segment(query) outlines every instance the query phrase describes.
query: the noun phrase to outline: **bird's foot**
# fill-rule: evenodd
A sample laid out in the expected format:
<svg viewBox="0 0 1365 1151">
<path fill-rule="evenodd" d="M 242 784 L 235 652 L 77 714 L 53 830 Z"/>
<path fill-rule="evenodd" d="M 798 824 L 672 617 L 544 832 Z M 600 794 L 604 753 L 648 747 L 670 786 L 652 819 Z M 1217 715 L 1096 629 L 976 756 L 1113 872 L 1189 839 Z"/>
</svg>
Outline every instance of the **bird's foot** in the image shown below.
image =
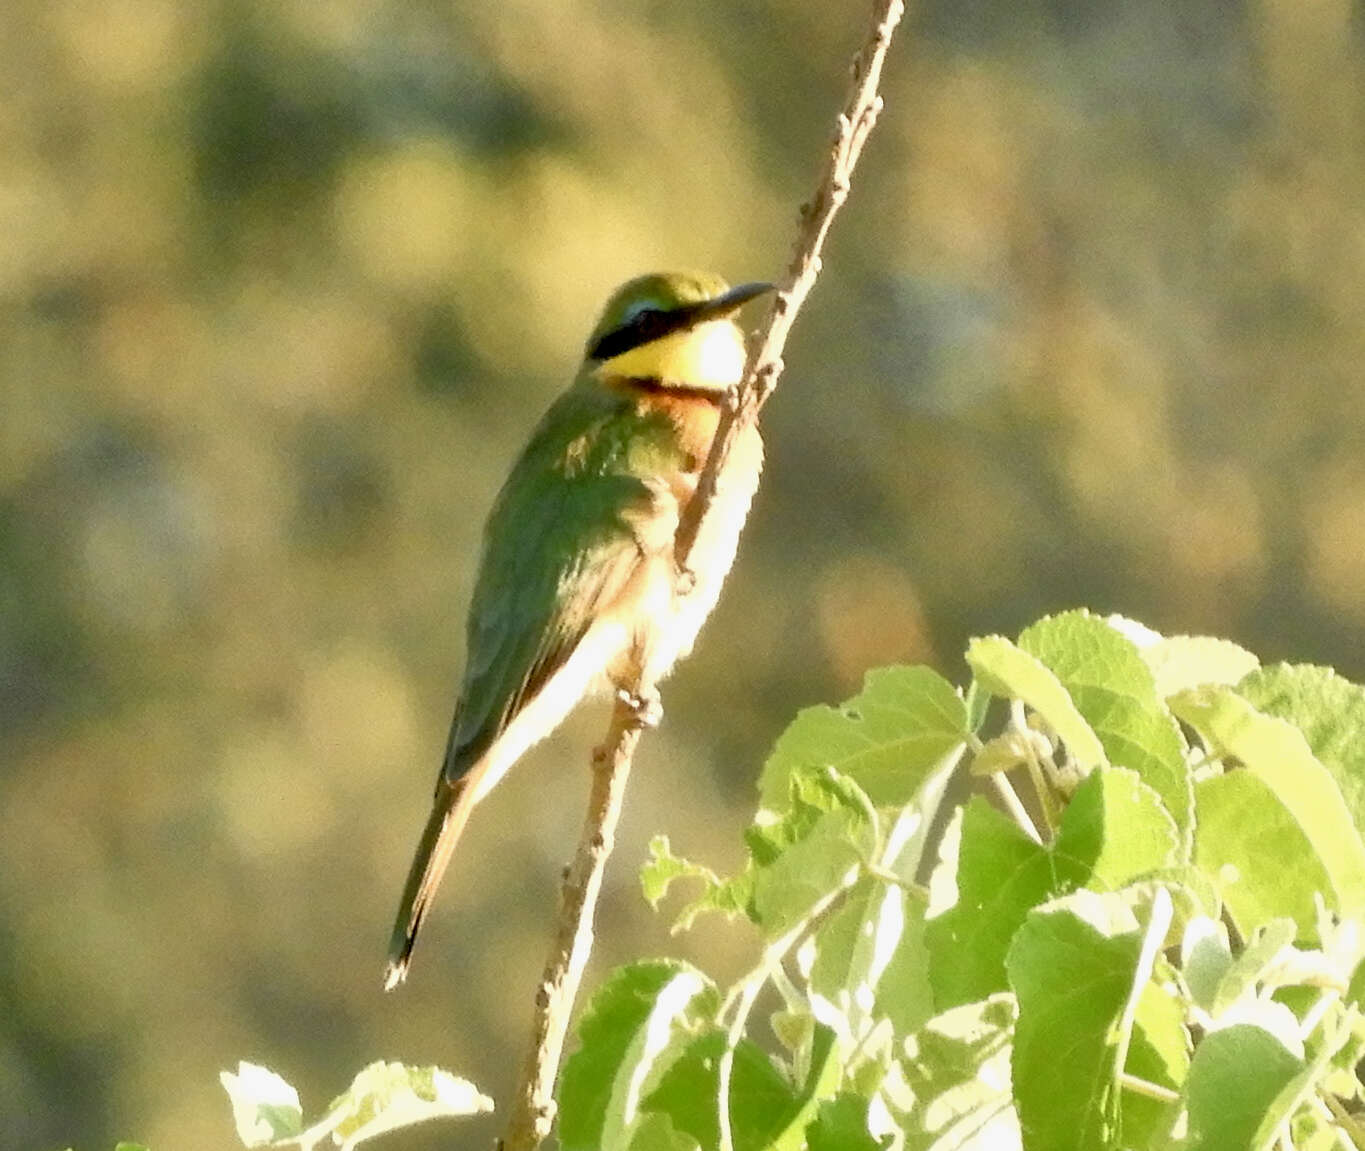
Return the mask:
<svg viewBox="0 0 1365 1151">
<path fill-rule="evenodd" d="M 628 709 L 635 724 L 644 728 L 653 728 L 658 726 L 664 716 L 660 694 L 654 687 L 641 687 L 637 694 L 624 689 L 617 689 L 617 699 Z"/>
<path fill-rule="evenodd" d="M 676 569 L 674 589 L 676 595 L 683 598 L 689 596 L 695 588 L 697 583 L 697 575 L 690 567 L 682 566 Z"/>
</svg>

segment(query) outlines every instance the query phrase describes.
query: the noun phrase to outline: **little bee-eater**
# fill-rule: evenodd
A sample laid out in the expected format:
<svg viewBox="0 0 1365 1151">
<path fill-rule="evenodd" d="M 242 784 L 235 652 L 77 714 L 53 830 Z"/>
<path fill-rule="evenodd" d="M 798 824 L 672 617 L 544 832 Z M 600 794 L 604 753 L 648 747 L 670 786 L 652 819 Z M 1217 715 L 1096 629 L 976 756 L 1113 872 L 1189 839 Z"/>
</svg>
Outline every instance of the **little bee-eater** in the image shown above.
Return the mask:
<svg viewBox="0 0 1365 1151">
<path fill-rule="evenodd" d="M 417 932 L 471 811 L 530 746 L 550 734 L 585 695 L 613 689 L 647 713 L 657 712 L 657 701 L 633 698 L 635 684 L 654 685 L 690 650 L 734 560 L 739 534 L 759 479 L 763 447 L 756 427 L 747 429 L 736 444 L 712 510 L 689 556 L 690 587 L 674 561 L 674 534 L 714 438 L 724 394 L 741 380 L 747 358 L 743 334 L 733 318 L 740 306 L 772 287 L 758 282 L 731 288 L 716 275 L 674 273 L 642 276 L 621 286 L 609 300 L 586 345 L 584 361 L 571 386 L 549 407 L 504 483 L 485 526 L 481 562 L 468 616 L 466 668 L 433 804 L 400 904 L 389 953 L 385 985 L 391 989 L 405 978 Z"/>
</svg>

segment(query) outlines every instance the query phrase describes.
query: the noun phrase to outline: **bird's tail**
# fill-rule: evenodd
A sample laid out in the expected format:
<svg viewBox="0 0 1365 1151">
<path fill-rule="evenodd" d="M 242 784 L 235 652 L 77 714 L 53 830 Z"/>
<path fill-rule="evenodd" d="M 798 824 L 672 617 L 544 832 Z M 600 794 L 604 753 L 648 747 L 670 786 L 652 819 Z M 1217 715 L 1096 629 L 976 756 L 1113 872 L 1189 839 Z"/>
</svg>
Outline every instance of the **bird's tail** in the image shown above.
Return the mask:
<svg viewBox="0 0 1365 1151">
<path fill-rule="evenodd" d="M 473 806 L 475 775 L 471 772 L 450 783 L 443 777 L 438 785 L 432 811 L 418 846 L 400 904 L 391 939 L 385 977 L 385 990 L 391 990 L 405 979 L 416 937 L 430 902 L 443 875 Z"/>
</svg>

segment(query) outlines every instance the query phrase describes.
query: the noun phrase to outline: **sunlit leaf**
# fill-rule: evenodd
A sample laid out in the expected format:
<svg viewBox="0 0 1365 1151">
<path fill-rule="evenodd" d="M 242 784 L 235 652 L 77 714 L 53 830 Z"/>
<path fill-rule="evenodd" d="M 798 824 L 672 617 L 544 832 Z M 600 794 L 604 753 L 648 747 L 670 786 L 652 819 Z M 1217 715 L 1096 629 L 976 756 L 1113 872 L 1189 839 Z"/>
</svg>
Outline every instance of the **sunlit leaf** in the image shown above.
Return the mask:
<svg viewBox="0 0 1365 1151">
<path fill-rule="evenodd" d="M 1170 971 L 1160 956 L 1175 913 L 1169 890 L 1157 885 L 1152 900 L 1145 908 L 1142 945 L 1130 979 L 1129 997 L 1113 1033 L 1117 1046 L 1112 1069 L 1119 1082 L 1119 1129 L 1128 1143 L 1141 1145 L 1171 1128 L 1178 1115 L 1172 1103 L 1158 1101 L 1127 1087 L 1126 1077 L 1135 1076 L 1173 1091 L 1182 1081 L 1187 1064 L 1188 1037 L 1183 1026 L 1183 1004 L 1151 982 L 1159 964 L 1169 985 Z"/>
<path fill-rule="evenodd" d="M 1119 1094 L 1114 1057 L 1120 1038 L 1115 1028 L 1132 993 L 1144 938 L 1136 929 L 1124 930 L 1125 909 L 1118 903 L 1100 903 L 1101 898 L 1084 892 L 1031 914 L 1015 936 L 1007 960 L 1008 976 L 1019 1002 L 1012 1066 L 1015 1101 L 1029 1151 L 1090 1151 L 1109 1146 L 1118 1133 Z"/>
<path fill-rule="evenodd" d="M 1007 699 L 1019 699 L 1040 715 L 1064 742 L 1076 763 L 1086 770 L 1106 762 L 1103 746 L 1056 675 L 1037 658 L 999 635 L 971 640 L 965 657 L 978 682 L 991 694 Z"/>
<path fill-rule="evenodd" d="M 1180 864 L 1181 852 L 1177 828 L 1158 795 L 1131 770 L 1120 768 L 1103 768 L 1091 773 L 1080 785 L 1067 808 L 1057 839 L 1056 852 L 1083 866 L 1086 885 L 1101 890 L 1114 889 L 1136 877 Z"/>
<path fill-rule="evenodd" d="M 874 1136 L 869 1127 L 869 1100 L 851 1093 L 841 1093 L 831 1100 L 822 1104 L 814 1122 L 806 1128 L 807 1151 L 881 1151 L 890 1146 L 893 1136 L 889 1133 L 880 1138 Z"/>
<path fill-rule="evenodd" d="M 647 897 L 662 898 L 677 879 L 700 879 L 704 890 L 678 917 L 674 930 L 688 928 L 699 913 L 715 910 L 731 916 L 740 910 L 770 935 L 780 934 L 805 917 L 813 906 L 833 890 L 855 880 L 862 866 L 874 859 L 880 842 L 875 809 L 855 783 L 830 768 L 798 770 L 788 777 L 789 798 L 780 816 L 762 808 L 744 834 L 749 856 L 745 869 L 733 878 L 719 879 L 707 868 L 673 855 L 666 837 L 656 837 L 650 843 L 651 859 L 642 867 L 641 880 Z"/>
<path fill-rule="evenodd" d="M 1223 978 L 1232 965 L 1232 956 L 1226 929 L 1222 923 L 1208 916 L 1192 918 L 1184 930 L 1181 945 L 1181 971 L 1194 1004 L 1207 1012 L 1212 1010 Z"/>
<path fill-rule="evenodd" d="M 922 940 L 923 926 L 922 903 L 909 898 L 901 887 L 865 877 L 835 913 L 822 923 L 812 940 L 813 961 L 810 976 L 811 989 L 835 1005 L 848 1018 L 853 1035 L 861 1035 L 874 1015 L 895 1013 L 900 1027 L 915 1026 L 933 1014 L 927 959 Z M 892 970 L 894 982 L 883 995 L 881 981 Z"/>
<path fill-rule="evenodd" d="M 1031 909 L 1082 884 L 1108 890 L 1167 868 L 1180 854 L 1175 828 L 1158 797 L 1131 771 L 1101 768 L 1086 778 L 1063 815 L 1054 850 L 1040 845 L 979 797 L 970 801 L 965 810 L 957 852 L 957 904 L 926 923 L 925 941 L 931 956 L 930 976 L 939 1010 L 981 998 L 1006 987 L 1004 961 L 1012 937 Z"/>
<path fill-rule="evenodd" d="M 676 1131 L 667 1115 L 655 1112 L 644 1115 L 633 1133 L 628 1151 L 700 1151 L 697 1141 L 689 1135 Z"/>
<path fill-rule="evenodd" d="M 1349 681 L 1330 668 L 1308 665 L 1291 665 L 1281 663 L 1252 672 L 1237 687 L 1238 693 L 1264 714 L 1287 720 L 1302 732 L 1316 758 L 1330 771 L 1341 791 L 1358 829 L 1365 828 L 1365 688 Z"/>
<path fill-rule="evenodd" d="M 1219 980 L 1208 1011 L 1215 1020 L 1238 1001 L 1251 994 L 1258 981 L 1262 979 L 1268 967 L 1294 942 L 1295 926 L 1292 920 L 1280 919 L 1265 923 L 1252 934 L 1244 947 L 1230 962 Z"/>
<path fill-rule="evenodd" d="M 667 1114 L 675 1131 L 691 1137 L 703 1148 L 712 1149 L 719 1145 L 719 1068 L 727 1037 L 721 1030 L 711 1030 L 691 1040 L 644 1099 L 642 1105 L 646 1112 Z M 756 1044 L 745 1038 L 736 1048 L 733 1063 L 730 1097 L 730 1114 L 735 1151 L 768 1151 L 774 1139 L 785 1130 L 805 1104 L 796 1091 Z"/>
<path fill-rule="evenodd" d="M 1216 887 L 1241 935 L 1249 936 L 1255 928 L 1277 918 L 1291 918 L 1297 925 L 1299 938 L 1311 941 L 1317 938 L 1315 894 L 1320 892 L 1332 907 L 1337 903 L 1331 880 L 1301 826 L 1276 796 L 1269 784 L 1249 771 L 1235 771 L 1200 781 L 1196 786 L 1198 821 L 1196 837 L 1196 864 Z"/>
<path fill-rule="evenodd" d="M 347 1151 L 363 1141 L 390 1131 L 438 1118 L 465 1116 L 493 1110 L 493 1103 L 469 1082 L 436 1067 L 415 1067 L 383 1061 L 371 1064 L 358 1074 L 346 1092 L 332 1102 L 326 1115 L 309 1129 L 310 1133 L 329 1132 L 342 1150 Z"/>
<path fill-rule="evenodd" d="M 1011 1042 L 1017 1007 L 1012 995 L 1002 994 L 955 1008 L 931 1020 L 908 1040 L 902 1068 L 906 1090 L 902 1099 L 892 1087 L 886 1094 L 902 1106 L 901 1119 L 908 1147 L 917 1151 L 968 1151 L 988 1148 L 992 1151 L 1016 1151 L 1020 1146 L 1020 1131 L 1011 1093 Z"/>
<path fill-rule="evenodd" d="M 1193 793 L 1184 740 L 1177 723 L 1157 694 L 1154 677 L 1135 645 L 1105 621 L 1081 610 L 1045 618 L 1022 632 L 1017 645 L 1046 665 L 1059 678 L 1081 715 L 1100 740 L 1109 763 L 1135 770 L 1146 785 L 1156 791 L 1175 823 L 1186 859 L 1190 848 L 1193 823 Z"/>
<path fill-rule="evenodd" d="M 920 899 L 907 897 L 905 901 L 905 918 L 899 942 L 881 976 L 877 989 L 877 1012 L 889 1019 L 897 1034 L 903 1036 L 921 1025 L 935 1013 L 934 995 L 930 977 L 930 958 L 925 939 L 925 907 Z"/>
<path fill-rule="evenodd" d="M 1365 912 L 1365 847 L 1349 815 L 1342 794 L 1332 776 L 1314 756 L 1302 733 L 1287 721 L 1262 714 L 1236 692 L 1220 687 L 1183 692 L 1172 700 L 1172 707 L 1223 757 L 1233 757 L 1266 784 L 1297 823 L 1330 880 L 1329 902 L 1344 914 L 1357 917 Z"/>
<path fill-rule="evenodd" d="M 1150 645 L 1139 645 L 1140 654 L 1153 673 L 1158 697 L 1164 700 L 1182 690 L 1209 685 L 1233 686 L 1260 665 L 1255 655 L 1229 640 L 1204 636 L 1177 636 L 1161 639 Z"/>
<path fill-rule="evenodd" d="M 926 923 L 925 942 L 931 957 L 930 976 L 938 1011 L 982 999 L 1006 988 L 1005 957 L 1012 938 L 1030 910 L 1046 900 L 1059 887 L 1060 879 L 1053 855 L 978 796 L 966 805 L 962 823 L 956 875 L 957 901 L 954 906 Z"/>
<path fill-rule="evenodd" d="M 926 667 L 889 667 L 868 672 L 862 692 L 837 708 L 821 705 L 803 710 L 778 740 L 763 769 L 760 781 L 761 804 L 770 811 L 782 811 L 787 804 L 792 773 L 805 769 L 830 767 L 857 783 L 875 805 L 897 807 L 909 802 L 930 772 L 947 756 L 962 746 L 967 734 L 966 705 L 953 687 L 937 673 Z"/>
<path fill-rule="evenodd" d="M 791 776 L 789 805 L 778 822 L 753 824 L 745 832 L 752 878 L 751 916 L 769 936 L 780 934 L 808 915 L 812 907 L 830 892 L 855 880 L 861 865 L 875 856 L 878 836 L 866 798 L 858 794 L 856 784 L 829 771 L 802 771 Z"/>
<path fill-rule="evenodd" d="M 619 969 L 594 995 L 577 1025 L 578 1047 L 565 1064 L 558 1087 L 560 1142 L 565 1151 L 577 1149 L 600 1151 L 631 1146 L 642 1118 L 640 1100 L 689 1040 L 693 1032 L 714 1015 L 719 1006 L 719 996 L 710 980 L 686 963 L 662 960 L 636 963 Z"/>
<path fill-rule="evenodd" d="M 1269 1114 L 1281 1092 L 1292 1086 L 1305 1063 L 1285 1048 L 1271 1033 L 1258 1026 L 1241 1024 L 1211 1033 L 1204 1038 L 1195 1051 L 1184 1090 L 1189 1126 L 1186 1151 L 1227 1151 L 1232 1148 L 1250 1148 L 1262 1120 Z"/>
<path fill-rule="evenodd" d="M 303 1130 L 302 1111 L 297 1092 L 279 1075 L 261 1066 L 241 1061 L 236 1073 L 224 1071 L 219 1074 L 220 1082 L 230 1097 L 237 1134 L 247 1148 L 264 1146 L 274 1141 L 298 1135 Z"/>
<path fill-rule="evenodd" d="M 842 1081 L 843 1059 L 838 1038 L 832 1028 L 818 1024 L 813 1031 L 809 1049 L 805 1056 L 806 1074 L 796 1096 L 799 1106 L 782 1129 L 769 1137 L 768 1151 L 802 1151 L 806 1146 L 806 1131 L 809 1124 L 814 1121 L 822 1102 L 834 1097 Z"/>
<path fill-rule="evenodd" d="M 1168 984 L 1152 983 L 1143 988 L 1137 1005 L 1125 1068 L 1126 1073 L 1175 1092 L 1179 1090 L 1188 1072 L 1192 1043 L 1185 1023 L 1186 1005 Z M 1174 1105 L 1125 1089 L 1121 1096 L 1121 1130 L 1132 1147 L 1158 1146 L 1158 1136 L 1170 1128 L 1176 1116 Z"/>
<path fill-rule="evenodd" d="M 703 886 L 702 892 L 686 905 L 676 918 L 673 928 L 674 932 L 688 929 L 700 914 L 713 910 L 729 917 L 746 914 L 752 898 L 752 874 L 745 874 L 723 881 L 709 868 L 673 854 L 668 836 L 656 834 L 649 842 L 650 857 L 640 868 L 640 882 L 645 899 L 656 909 L 675 881 L 700 880 Z"/>
</svg>

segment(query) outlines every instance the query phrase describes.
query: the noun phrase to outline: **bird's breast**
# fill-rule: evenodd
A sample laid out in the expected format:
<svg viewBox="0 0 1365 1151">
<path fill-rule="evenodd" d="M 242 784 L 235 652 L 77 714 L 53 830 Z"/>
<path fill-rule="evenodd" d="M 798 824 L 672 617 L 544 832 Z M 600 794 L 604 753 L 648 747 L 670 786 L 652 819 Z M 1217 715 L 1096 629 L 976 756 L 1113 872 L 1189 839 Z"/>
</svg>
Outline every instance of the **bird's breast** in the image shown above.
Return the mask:
<svg viewBox="0 0 1365 1151">
<path fill-rule="evenodd" d="M 734 562 L 739 538 L 760 478 L 763 454 L 759 430 L 750 426 L 736 441 L 712 503 L 687 561 L 695 580 L 689 590 L 682 585 L 672 542 L 683 510 L 692 497 L 718 422 L 716 409 L 708 404 L 713 417 L 709 422 L 703 413 L 688 412 L 689 421 L 679 425 L 679 441 L 691 466 L 651 479 L 651 509 L 635 529 L 645 560 L 627 607 L 636 637 L 632 659 L 614 679 L 623 684 L 638 671 L 650 683 L 665 676 L 677 660 L 689 654 L 704 623 L 718 601 L 722 586 Z"/>
</svg>

